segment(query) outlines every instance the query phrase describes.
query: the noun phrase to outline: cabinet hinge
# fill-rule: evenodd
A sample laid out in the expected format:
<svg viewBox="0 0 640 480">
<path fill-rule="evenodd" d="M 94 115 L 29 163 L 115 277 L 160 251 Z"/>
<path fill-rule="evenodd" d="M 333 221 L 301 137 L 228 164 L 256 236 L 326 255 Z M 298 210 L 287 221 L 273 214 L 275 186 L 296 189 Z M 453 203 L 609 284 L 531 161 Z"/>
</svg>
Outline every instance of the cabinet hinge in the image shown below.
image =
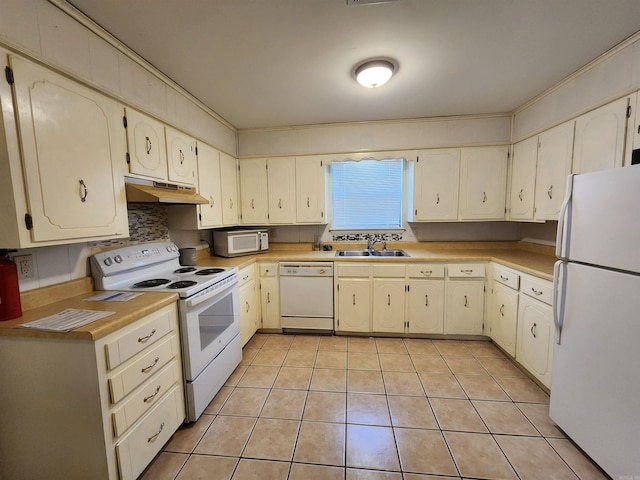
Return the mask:
<svg viewBox="0 0 640 480">
<path fill-rule="evenodd" d="M 626 117 L 629 118 L 631 117 L 632 109 L 631 105 L 627 106 Z"/>
<path fill-rule="evenodd" d="M 127 117 L 125 116 L 123 116 L 123 125 L 125 129 L 128 127 Z"/>
<path fill-rule="evenodd" d="M 13 85 L 14 83 L 14 75 L 12 69 L 8 66 L 6 66 L 5 69 L 5 77 L 8 84 Z"/>
<path fill-rule="evenodd" d="M 408 285 L 406 285 L 406 291 L 409 292 L 410 290 L 410 286 Z"/>
<path fill-rule="evenodd" d="M 202 221 L 202 215 L 199 213 L 198 215 L 199 221 Z"/>
<path fill-rule="evenodd" d="M 416 159 L 416 163 L 419 163 L 419 155 L 417 155 Z"/>
<path fill-rule="evenodd" d="M 26 213 L 25 216 L 25 225 L 27 229 L 28 230 L 32 230 L 33 226 L 33 221 L 32 216 L 28 213 Z"/>
<path fill-rule="evenodd" d="M 339 284 L 336 285 L 336 290 L 339 291 Z"/>
<path fill-rule="evenodd" d="M 129 164 L 131 163 L 129 151 L 128 153 L 127 151 L 126 156 L 126 163 Z"/>
<path fill-rule="evenodd" d="M 507 152 L 507 159 L 510 159 L 511 157 L 511 152 Z"/>
<path fill-rule="evenodd" d="M 321 218 L 324 218 L 324 213 L 322 210 L 321 214 Z"/>
<path fill-rule="evenodd" d="M 198 154 L 198 149 L 196 145 L 195 152 L 196 157 Z"/>
</svg>

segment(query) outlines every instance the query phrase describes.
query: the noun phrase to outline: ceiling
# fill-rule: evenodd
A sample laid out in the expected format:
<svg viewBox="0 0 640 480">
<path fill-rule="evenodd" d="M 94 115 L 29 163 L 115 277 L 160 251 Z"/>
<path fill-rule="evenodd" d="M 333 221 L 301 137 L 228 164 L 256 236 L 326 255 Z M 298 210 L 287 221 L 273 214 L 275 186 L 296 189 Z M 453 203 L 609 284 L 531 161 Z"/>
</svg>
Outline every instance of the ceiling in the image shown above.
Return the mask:
<svg viewBox="0 0 640 480">
<path fill-rule="evenodd" d="M 383 3 L 348 6 L 346 0 L 67 0 L 237 128 L 241 129 L 327 123 L 510 112 L 636 32 L 640 25 L 640 0 L 395 0 Z M 386 85 L 369 90 L 354 82 L 353 69 L 360 61 L 377 57 L 391 57 L 399 64 L 398 72 Z"/>
</svg>

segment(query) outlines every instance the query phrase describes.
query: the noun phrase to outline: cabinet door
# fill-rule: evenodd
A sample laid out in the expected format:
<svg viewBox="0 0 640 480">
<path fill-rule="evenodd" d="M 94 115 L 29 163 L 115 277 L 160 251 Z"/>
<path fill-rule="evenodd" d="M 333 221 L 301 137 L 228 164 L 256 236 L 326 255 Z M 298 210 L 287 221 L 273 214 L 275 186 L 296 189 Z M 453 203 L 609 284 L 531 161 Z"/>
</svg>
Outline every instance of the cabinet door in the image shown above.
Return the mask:
<svg viewBox="0 0 640 480">
<path fill-rule="evenodd" d="M 338 285 L 338 317 L 337 330 L 343 331 L 360 332 L 370 332 L 370 282 L 368 278 L 351 278 L 349 279 L 340 279 Z"/>
<path fill-rule="evenodd" d="M 239 223 L 238 204 L 238 167 L 237 160 L 224 152 L 220 152 L 220 175 L 222 206 L 222 219 L 223 225 L 236 225 Z"/>
<path fill-rule="evenodd" d="M 373 307 L 372 330 L 375 332 L 388 332 L 403 333 L 405 322 L 405 279 L 374 278 L 373 283 Z"/>
<path fill-rule="evenodd" d="M 520 363 L 546 386 L 550 387 L 554 335 L 554 327 L 552 315 L 552 307 L 521 294 L 518 312 L 518 331 L 516 360 Z"/>
<path fill-rule="evenodd" d="M 571 163 L 573 148 L 573 142 L 575 121 L 570 121 L 553 128 L 539 135 L 536 176 L 535 209 L 535 220 L 558 220 L 560 208 L 563 201 L 566 188 L 566 180 L 571 170 Z"/>
<path fill-rule="evenodd" d="M 269 329 L 281 329 L 279 294 L 279 279 L 274 276 L 272 277 L 263 277 L 260 279 L 261 285 L 261 302 L 262 328 Z"/>
<path fill-rule="evenodd" d="M 456 334 L 479 335 L 483 334 L 484 300 L 484 281 L 458 280 L 449 280 L 447 286 L 447 303 L 445 325 L 445 334 Z"/>
<path fill-rule="evenodd" d="M 507 168 L 507 159 L 508 147 L 475 147 L 462 149 L 461 158 L 460 193 L 460 220 L 504 220 L 505 216 Z"/>
<path fill-rule="evenodd" d="M 244 345 L 248 342 L 257 330 L 257 319 L 260 318 L 257 309 L 257 302 L 255 292 L 255 281 L 251 280 L 243 285 L 239 289 L 240 317 L 242 343 Z"/>
<path fill-rule="evenodd" d="M 160 122 L 129 108 L 125 108 L 125 114 L 127 122 L 126 132 L 128 152 L 129 172 L 140 175 L 159 181 L 167 181 L 167 159 L 164 135 L 164 125 Z"/>
<path fill-rule="evenodd" d="M 203 143 L 198 143 L 198 150 L 197 160 L 198 168 L 198 193 L 210 201 L 207 205 L 198 205 L 199 213 L 198 223 L 200 228 L 209 228 L 222 226 L 222 201 L 220 177 L 220 155 L 219 151 Z"/>
<path fill-rule="evenodd" d="M 297 223 L 312 223 L 321 224 L 327 222 L 325 214 L 325 173 L 321 160 L 311 157 L 296 157 L 295 173 L 296 177 L 296 219 Z"/>
<path fill-rule="evenodd" d="M 268 223 L 268 200 L 266 159 L 246 159 L 239 162 L 240 170 L 241 220 L 243 224 L 249 224 L 264 225 Z"/>
<path fill-rule="evenodd" d="M 269 223 L 276 224 L 290 224 L 295 223 L 296 219 L 295 204 L 295 189 L 296 177 L 295 170 L 296 166 L 294 157 L 287 158 L 267 159 L 268 175 L 268 181 L 269 213 L 268 215 Z"/>
<path fill-rule="evenodd" d="M 195 140 L 183 133 L 169 127 L 165 127 L 165 133 L 167 149 L 168 163 L 168 178 L 169 182 L 191 186 L 196 185 L 196 149 Z"/>
<path fill-rule="evenodd" d="M 624 165 L 627 166 L 632 165 L 632 161 L 634 160 L 634 152 L 636 163 L 640 161 L 640 96 L 637 92 L 630 96 L 629 102 L 631 106 L 631 116 L 628 121 L 628 132 L 626 137 L 625 156 Z"/>
<path fill-rule="evenodd" d="M 518 291 L 494 282 L 493 295 L 493 307 L 491 317 L 491 338 L 507 352 L 515 358 L 516 352 Z"/>
<path fill-rule="evenodd" d="M 409 280 L 408 306 L 407 317 L 410 333 L 440 334 L 444 334 L 444 280 Z"/>
<path fill-rule="evenodd" d="M 622 166 L 627 118 L 626 117 L 629 98 L 625 97 L 581 116 L 576 121 L 573 165 L 572 169 L 573 173 L 585 173 Z"/>
<path fill-rule="evenodd" d="M 511 220 L 532 220 L 534 216 L 534 207 L 535 187 L 538 140 L 537 136 L 515 144 L 513 151 L 511 180 L 509 216 Z"/>
<path fill-rule="evenodd" d="M 32 240 L 36 242 L 62 240 L 123 237 L 129 235 L 123 179 L 126 154 L 126 142 L 122 130 L 122 110 L 114 101 L 44 68 L 19 58 L 10 57 L 15 79 L 16 110 L 21 138 L 26 192 L 33 225 L 31 232 Z M 122 162 L 120 169 L 117 162 Z"/>
<path fill-rule="evenodd" d="M 459 176 L 460 168 L 460 149 L 444 149 L 440 150 L 430 150 L 421 152 L 415 166 L 414 183 L 414 221 L 437 221 L 456 220 L 458 215 Z"/>
</svg>

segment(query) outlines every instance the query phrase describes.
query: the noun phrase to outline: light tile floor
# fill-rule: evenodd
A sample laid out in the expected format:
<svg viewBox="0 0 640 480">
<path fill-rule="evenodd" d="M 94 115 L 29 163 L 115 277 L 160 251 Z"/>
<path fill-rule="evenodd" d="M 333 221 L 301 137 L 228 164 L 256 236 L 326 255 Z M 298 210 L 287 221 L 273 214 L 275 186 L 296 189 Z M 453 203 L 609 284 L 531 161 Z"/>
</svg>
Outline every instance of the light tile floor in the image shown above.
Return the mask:
<svg viewBox="0 0 640 480">
<path fill-rule="evenodd" d="M 143 479 L 272 480 L 420 480 L 448 478 L 545 480 L 550 479 L 607 479 L 563 434 L 548 417 L 548 396 L 491 343 L 474 341 L 256 334 L 243 350 L 243 361 L 196 423 L 182 426 L 142 475 Z"/>
</svg>

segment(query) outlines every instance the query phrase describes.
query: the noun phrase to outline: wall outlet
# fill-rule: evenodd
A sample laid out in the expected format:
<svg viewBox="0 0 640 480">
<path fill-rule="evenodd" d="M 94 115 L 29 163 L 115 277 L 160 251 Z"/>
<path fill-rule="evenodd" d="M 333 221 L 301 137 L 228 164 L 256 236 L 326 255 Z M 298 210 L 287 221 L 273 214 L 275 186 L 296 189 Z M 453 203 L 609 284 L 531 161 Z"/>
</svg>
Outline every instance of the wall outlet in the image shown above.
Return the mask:
<svg viewBox="0 0 640 480">
<path fill-rule="evenodd" d="M 33 278 L 35 274 L 34 270 L 33 259 L 33 255 L 31 254 L 15 256 L 14 255 L 13 260 L 17 265 L 18 279 L 24 279 Z"/>
</svg>

